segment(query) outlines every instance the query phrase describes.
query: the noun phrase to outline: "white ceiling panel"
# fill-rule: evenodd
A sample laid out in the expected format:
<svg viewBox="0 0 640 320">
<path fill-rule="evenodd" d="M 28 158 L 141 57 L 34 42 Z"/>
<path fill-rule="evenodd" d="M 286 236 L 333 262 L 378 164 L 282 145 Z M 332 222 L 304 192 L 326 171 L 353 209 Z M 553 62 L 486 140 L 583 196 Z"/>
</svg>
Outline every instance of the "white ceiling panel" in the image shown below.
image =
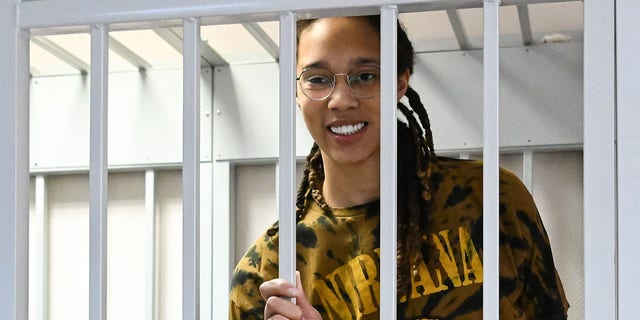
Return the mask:
<svg viewBox="0 0 640 320">
<path fill-rule="evenodd" d="M 583 5 L 581 1 L 562 2 L 526 5 L 525 11 L 519 11 L 517 6 L 504 6 L 500 8 L 500 45 L 504 47 L 523 46 L 523 34 L 519 14 L 528 13 L 529 24 L 525 23 L 525 40 L 529 29 L 533 43 L 540 43 L 545 36 L 552 41 L 580 41 L 582 37 L 583 20 L 582 15 Z M 478 49 L 482 47 L 483 14 L 481 8 L 459 10 L 406 13 L 400 14 L 400 18 L 418 52 L 461 50 L 461 44 L 463 48 Z M 228 64 L 242 64 L 272 62 L 277 58 L 277 46 L 279 42 L 279 23 L 275 21 L 250 24 L 254 28 L 253 35 L 248 31 L 247 25 L 237 24 L 202 26 L 201 36 L 208 47 L 203 47 L 203 53 L 209 53 L 204 60 Z M 180 28 L 174 28 L 172 44 L 152 30 L 111 31 L 110 36 L 123 46 L 118 51 L 129 57 L 126 59 L 110 50 L 110 70 L 114 72 L 137 70 L 141 63 L 145 68 L 164 69 L 182 67 L 182 58 L 179 51 L 181 44 L 181 32 L 174 32 Z M 31 57 L 31 66 L 35 76 L 43 76 L 61 74 L 77 74 L 81 68 L 70 66 L 68 62 L 41 48 L 32 42 Z M 62 48 L 79 61 L 90 64 L 90 36 L 86 33 L 80 34 L 61 34 L 46 36 L 47 40 Z M 217 55 L 222 59 L 211 59 Z M 256 25 L 261 29 L 256 32 Z"/>
<path fill-rule="evenodd" d="M 182 55 L 178 52 L 166 42 L 159 37 L 153 30 L 132 30 L 130 31 L 121 31 L 111 32 L 110 36 L 116 39 L 151 64 L 152 68 L 156 68 L 161 69 L 182 67 Z"/>
<path fill-rule="evenodd" d="M 275 61 L 271 56 L 249 32 L 240 24 L 233 24 L 229 25 L 216 25 L 203 27 L 201 31 L 201 36 L 206 43 L 210 46 L 228 62 L 231 64 L 240 64 L 253 63 L 270 62 Z"/>
</svg>

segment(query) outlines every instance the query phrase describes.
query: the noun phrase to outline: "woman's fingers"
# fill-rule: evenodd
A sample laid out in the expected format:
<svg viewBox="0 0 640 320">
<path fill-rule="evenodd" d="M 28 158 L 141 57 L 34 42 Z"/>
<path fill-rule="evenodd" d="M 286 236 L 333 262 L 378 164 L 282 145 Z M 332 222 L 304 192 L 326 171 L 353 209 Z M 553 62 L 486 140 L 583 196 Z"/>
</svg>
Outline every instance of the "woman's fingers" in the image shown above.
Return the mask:
<svg viewBox="0 0 640 320">
<path fill-rule="evenodd" d="M 297 306 L 289 300 L 291 299 L 273 296 L 266 300 L 266 303 L 264 315 L 265 319 L 302 319 L 302 310 Z"/>
<path fill-rule="evenodd" d="M 264 313 L 264 318 L 270 320 L 296 320 L 300 319 L 311 320 L 322 320 L 318 311 L 312 306 L 303 290 L 299 272 L 296 272 L 296 286 L 282 279 L 276 279 L 265 282 L 260 286 L 260 291 L 266 302 Z M 296 298 L 295 303 L 293 303 L 291 298 Z"/>
<path fill-rule="evenodd" d="M 305 320 L 322 320 L 321 316 L 317 310 L 313 306 L 309 301 L 303 289 L 299 272 L 296 272 L 296 284 L 299 291 L 299 295 L 297 296 L 296 303 L 301 310 Z"/>
<path fill-rule="evenodd" d="M 300 319 L 302 318 L 302 312 L 299 307 L 294 304 L 291 300 L 291 298 L 295 298 L 299 292 L 297 288 L 292 284 L 282 279 L 275 279 L 263 283 L 260 287 L 260 291 L 266 303 L 264 313 L 264 318 L 269 320 Z"/>
<path fill-rule="evenodd" d="M 298 289 L 292 284 L 282 279 L 275 279 L 268 281 L 261 284 L 259 289 L 260 289 L 261 294 L 265 301 L 270 297 L 274 296 L 283 297 L 290 297 L 292 298 L 298 296 Z"/>
</svg>

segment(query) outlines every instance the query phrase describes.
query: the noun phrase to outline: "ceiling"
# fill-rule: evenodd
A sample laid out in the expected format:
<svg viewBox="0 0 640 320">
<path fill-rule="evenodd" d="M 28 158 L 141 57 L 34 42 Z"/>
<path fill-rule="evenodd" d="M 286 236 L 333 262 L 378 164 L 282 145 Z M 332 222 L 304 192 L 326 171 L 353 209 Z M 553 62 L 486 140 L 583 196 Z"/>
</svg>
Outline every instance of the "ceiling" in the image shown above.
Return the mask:
<svg viewBox="0 0 640 320">
<path fill-rule="evenodd" d="M 500 43 L 502 47 L 512 46 L 535 45 L 545 42 L 572 41 L 582 41 L 583 19 L 583 1 L 560 2 L 504 6 L 500 7 Z M 203 64 L 216 65 L 261 63 L 278 61 L 278 21 L 249 23 L 205 26 L 201 28 Z M 482 49 L 482 8 L 463 9 L 400 14 L 400 20 L 404 25 L 418 52 Z M 181 68 L 182 29 L 178 28 L 154 29 L 110 32 L 110 47 L 109 64 L 110 72 L 122 72 L 152 69 Z M 88 73 L 90 63 L 90 37 L 87 33 L 32 36 L 30 55 L 32 77 Z"/>
</svg>

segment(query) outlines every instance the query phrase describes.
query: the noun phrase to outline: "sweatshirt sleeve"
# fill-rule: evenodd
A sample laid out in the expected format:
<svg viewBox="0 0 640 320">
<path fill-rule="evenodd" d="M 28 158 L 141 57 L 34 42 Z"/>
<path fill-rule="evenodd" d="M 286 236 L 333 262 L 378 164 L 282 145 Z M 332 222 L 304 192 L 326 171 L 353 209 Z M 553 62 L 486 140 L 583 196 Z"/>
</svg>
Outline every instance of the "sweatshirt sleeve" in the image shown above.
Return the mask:
<svg viewBox="0 0 640 320">
<path fill-rule="evenodd" d="M 527 319 L 566 319 L 569 306 L 561 282 L 554 264 L 552 252 L 548 236 L 532 196 L 519 179 L 511 173 L 505 172 L 501 178 L 500 192 L 502 196 L 501 205 L 501 243 L 509 245 L 516 264 L 518 277 L 523 283 L 521 294 L 515 301 L 517 307 L 525 313 Z M 512 223 L 512 227 L 508 227 L 504 224 Z"/>
<path fill-rule="evenodd" d="M 229 319 L 240 320 L 244 320 L 263 319 L 263 315 L 265 303 L 259 290 L 259 285 L 278 276 L 278 258 L 277 247 L 278 239 L 277 234 L 274 236 L 269 236 L 265 232 L 245 254 L 237 265 L 232 278 L 229 298 L 230 302 Z"/>
</svg>

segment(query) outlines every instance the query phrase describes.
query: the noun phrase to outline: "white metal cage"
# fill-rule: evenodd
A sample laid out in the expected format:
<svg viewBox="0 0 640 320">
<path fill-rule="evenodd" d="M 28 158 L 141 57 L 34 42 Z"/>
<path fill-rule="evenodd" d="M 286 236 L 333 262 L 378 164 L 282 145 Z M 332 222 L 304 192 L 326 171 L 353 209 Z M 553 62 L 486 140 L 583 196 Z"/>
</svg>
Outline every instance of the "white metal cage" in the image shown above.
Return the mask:
<svg viewBox="0 0 640 320">
<path fill-rule="evenodd" d="M 28 320 L 28 275 L 29 263 L 29 204 L 29 42 L 30 36 L 72 30 L 89 30 L 91 37 L 91 79 L 90 195 L 90 271 L 89 320 L 106 319 L 106 247 L 108 67 L 109 32 L 153 25 L 183 26 L 183 141 L 182 166 L 183 209 L 182 320 L 200 318 L 200 157 L 200 80 L 202 49 L 199 32 L 202 25 L 259 20 L 280 20 L 280 92 L 278 181 L 281 240 L 281 277 L 293 279 L 294 267 L 295 217 L 285 213 L 294 211 L 296 147 L 294 74 L 295 70 L 295 22 L 298 17 L 382 13 L 382 74 L 395 74 L 395 28 L 384 28 L 393 24 L 399 12 L 446 10 L 473 7 L 484 7 L 483 100 L 484 190 L 484 319 L 498 319 L 498 136 L 499 24 L 497 12 L 500 5 L 521 5 L 554 1 L 498 0 L 308 1 L 201 1 L 148 0 L 131 2 L 58 0 L 26 1 L 9 0 L 0 5 L 0 40 L 3 57 L 0 78 L 0 240 L 0 319 Z M 639 312 L 640 284 L 636 272 L 639 259 L 633 251 L 640 238 L 633 228 L 640 221 L 634 210 L 640 203 L 635 194 L 640 188 L 640 143 L 637 138 L 640 132 L 636 123 L 640 118 L 640 83 L 634 77 L 640 73 L 640 65 L 635 57 L 639 52 L 640 4 L 633 0 L 592 1 L 584 2 L 584 191 L 585 319 L 632 319 Z M 395 214 L 382 216 L 381 226 L 381 319 L 395 319 Z M 381 210 L 395 213 L 395 109 L 382 109 L 382 167 Z M 224 290 L 213 292 L 213 319 L 226 315 Z M 222 266 L 216 274 L 216 282 L 229 282 L 229 255 L 213 257 Z M 229 163 L 218 163 L 215 168 L 218 182 L 229 184 Z M 214 203 L 214 210 L 228 212 L 214 224 L 229 219 L 229 203 Z M 219 245 L 229 247 L 228 233 L 220 232 L 213 236 Z M 383 75 L 384 92 L 394 92 L 395 81 Z M 395 96 L 382 94 L 382 105 L 395 106 Z M 153 185 L 154 172 L 147 172 L 146 182 Z M 44 181 L 41 176 L 36 179 L 36 188 L 42 189 Z M 224 195 L 228 188 L 217 189 Z M 459 39 L 464 48 L 464 36 Z"/>
</svg>

